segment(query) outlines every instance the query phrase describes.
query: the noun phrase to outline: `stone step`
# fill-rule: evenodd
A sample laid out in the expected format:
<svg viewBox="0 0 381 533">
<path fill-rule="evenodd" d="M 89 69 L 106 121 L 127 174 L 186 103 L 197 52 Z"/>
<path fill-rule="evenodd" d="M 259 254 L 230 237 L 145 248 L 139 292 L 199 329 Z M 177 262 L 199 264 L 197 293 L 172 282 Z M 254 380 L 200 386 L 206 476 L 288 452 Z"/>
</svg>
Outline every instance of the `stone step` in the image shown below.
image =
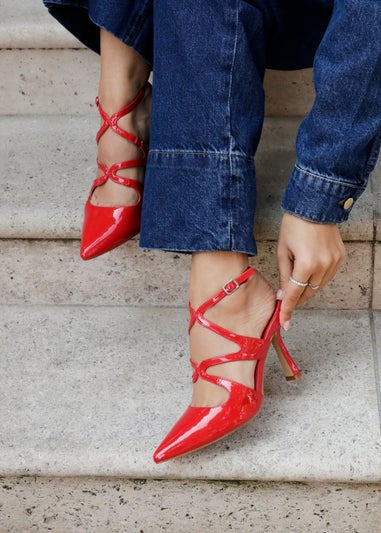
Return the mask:
<svg viewBox="0 0 381 533">
<path fill-rule="evenodd" d="M 279 366 L 272 353 L 266 365 L 265 400 L 260 414 L 246 426 L 221 441 L 194 454 L 158 465 L 154 464 L 151 457 L 155 448 L 190 400 L 191 386 L 186 341 L 187 308 L 162 307 L 158 309 L 123 306 L 0 306 L 1 339 L 0 364 L 2 383 L 0 394 L 0 476 L 86 477 L 117 477 L 145 479 L 231 480 L 320 483 L 381 483 L 381 445 L 379 409 L 380 385 L 381 313 L 364 311 L 298 311 L 285 340 L 304 373 L 303 379 L 297 382 L 285 382 Z"/>
<path fill-rule="evenodd" d="M 95 147 L 94 136 L 99 120 L 94 109 L 91 116 L 2 116 L 0 131 L 0 172 L 5 184 L 1 200 L 0 225 L 0 238 L 63 239 L 76 239 L 80 237 L 83 206 L 95 173 Z M 266 120 L 257 159 L 258 189 L 258 205 L 256 217 L 256 237 L 258 241 L 276 240 L 281 216 L 280 201 L 295 159 L 294 142 L 300 120 L 296 118 L 279 117 Z M 344 240 L 352 241 L 374 241 L 374 224 L 378 223 L 375 202 L 377 195 L 372 194 L 371 186 L 357 204 L 350 221 L 342 226 Z M 373 187 L 380 187 L 381 165 L 375 175 Z"/>
<path fill-rule="evenodd" d="M 247 482 L 151 480 L 116 478 L 29 478 L 0 478 L 0 499 L 2 506 L 0 517 L 0 527 L 4 532 L 51 531 L 65 533 L 74 531 L 104 533 L 157 533 L 161 532 L 178 533 L 208 532 L 219 533 L 227 531 L 238 533 L 266 532 L 275 533 L 342 533 L 346 532 L 373 533 L 378 532 L 381 515 L 381 493 L 379 484 L 323 484 Z"/>
<path fill-rule="evenodd" d="M 41 0 L 24 0 L 21 2 L 15 2 L 11 0 L 0 0 L 0 9 L 2 17 L 0 28 L 0 49 L 21 49 L 54 48 L 67 48 L 81 47 L 83 46 L 66 31 L 49 15 L 48 11 L 43 5 Z"/>
<path fill-rule="evenodd" d="M 79 241 L 17 240 L 9 239 L 0 241 L 1 270 L 0 275 L 1 292 L 0 303 L 18 305 L 25 303 L 36 305 L 84 305 L 184 306 L 187 298 L 191 256 L 167 252 L 140 250 L 135 240 L 92 261 L 84 262 L 79 258 Z M 306 305 L 310 307 L 325 309 L 381 309 L 381 245 L 377 244 L 377 263 L 373 274 L 373 252 L 371 243 L 350 243 L 346 244 L 347 258 L 336 277 L 325 291 L 320 291 Z M 250 261 L 270 281 L 274 289 L 278 289 L 278 276 L 276 260 L 276 246 L 274 242 L 259 242 L 259 255 Z"/>
<path fill-rule="evenodd" d="M 18 49 L 14 50 L 0 50 L 0 67 L 2 74 L 0 82 L 0 115 L 37 115 L 41 116 L 61 114 L 61 115 L 92 114 L 94 105 L 95 96 L 98 90 L 99 72 L 99 58 L 95 53 L 86 49 L 75 50 L 71 49 L 50 50 L 46 49 Z"/>
<path fill-rule="evenodd" d="M 43 117 L 29 116 L 3 117 L 0 135 L 1 174 L 4 182 L 0 213 L 0 245 L 4 267 L 1 273 L 5 288 L 0 298 L 2 303 L 72 303 L 78 305 L 83 303 L 102 304 L 122 303 L 160 305 L 182 305 L 187 283 L 189 257 L 139 250 L 136 240 L 92 262 L 84 263 L 78 259 L 78 243 L 84 203 L 95 171 L 93 134 L 99 121 L 95 116 L 68 117 L 64 116 Z M 374 225 L 380 221 L 375 205 L 380 194 L 380 168 L 375 174 L 374 183 L 359 201 L 350 222 L 342 226 L 348 258 L 340 273 L 327 291 L 318 294 L 312 303 L 317 308 L 381 308 L 381 260 L 380 243 L 374 243 Z M 258 186 L 258 205 L 255 231 L 260 253 L 254 264 L 277 285 L 275 247 L 281 215 L 280 199 L 294 161 L 293 140 L 300 120 L 288 118 L 267 118 L 257 160 Z M 95 282 L 99 291 L 92 290 Z M 50 288 L 45 290 L 47 282 Z"/>
<path fill-rule="evenodd" d="M 26 0 L 16 3 L 10 0 L 0 0 L 0 8 L 2 15 L 2 22 L 0 26 L 0 70 L 2 74 L 0 85 L 0 114 L 12 114 L 41 112 L 45 114 L 66 113 L 85 113 L 93 99 L 97 89 L 99 72 L 97 55 L 83 48 L 82 44 L 61 27 L 49 13 L 40 0 Z M 312 105 L 314 94 L 311 69 L 296 72 L 268 71 L 265 78 L 266 101 L 266 113 L 270 116 L 287 115 L 305 115 Z"/>
</svg>

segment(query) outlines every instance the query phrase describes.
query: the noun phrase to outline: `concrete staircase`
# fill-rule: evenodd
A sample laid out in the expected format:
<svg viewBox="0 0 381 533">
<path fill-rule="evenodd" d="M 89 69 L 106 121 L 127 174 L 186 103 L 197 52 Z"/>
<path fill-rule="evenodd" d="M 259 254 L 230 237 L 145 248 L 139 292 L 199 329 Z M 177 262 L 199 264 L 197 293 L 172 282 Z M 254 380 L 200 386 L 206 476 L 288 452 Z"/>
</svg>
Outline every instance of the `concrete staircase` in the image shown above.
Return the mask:
<svg viewBox="0 0 381 533">
<path fill-rule="evenodd" d="M 59 532 L 192 532 L 196 531 L 374 533 L 379 531 L 381 516 L 381 438 L 380 434 L 381 354 L 381 167 L 376 171 L 350 222 L 342 227 L 348 258 L 336 280 L 306 308 L 297 312 L 286 341 L 304 371 L 303 381 L 286 384 L 274 356 L 268 358 L 264 408 L 255 420 L 226 439 L 195 454 L 157 466 L 151 459 L 153 450 L 189 401 L 191 388 L 186 335 L 186 296 L 189 256 L 140 250 L 136 240 L 92 262 L 84 263 L 77 257 L 83 204 L 94 173 L 94 132 L 99 122 L 92 102 L 97 88 L 98 58 L 71 38 L 48 16 L 40 2 L 0 0 L 2 19 L 0 26 L 0 166 L 2 185 L 0 220 L 1 285 L 0 302 L 0 532 L 54 531 Z M 256 232 L 260 254 L 253 263 L 277 285 L 275 250 L 280 214 L 279 201 L 294 159 L 293 145 L 298 123 L 313 99 L 310 73 L 272 73 L 267 76 L 267 119 L 257 163 L 260 195 Z"/>
</svg>

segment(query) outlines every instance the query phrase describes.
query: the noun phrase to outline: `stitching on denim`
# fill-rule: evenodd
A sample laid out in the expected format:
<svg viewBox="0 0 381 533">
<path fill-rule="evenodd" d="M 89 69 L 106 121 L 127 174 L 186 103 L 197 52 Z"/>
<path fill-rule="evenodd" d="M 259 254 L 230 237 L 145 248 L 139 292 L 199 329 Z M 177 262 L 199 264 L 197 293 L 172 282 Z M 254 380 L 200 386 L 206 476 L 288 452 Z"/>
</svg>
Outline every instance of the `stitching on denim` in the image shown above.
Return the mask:
<svg viewBox="0 0 381 533">
<path fill-rule="evenodd" d="M 242 159 L 250 163 L 254 163 L 254 158 L 249 157 L 245 155 L 237 153 L 216 152 L 206 151 L 179 150 L 165 150 L 151 149 L 149 154 L 156 154 L 179 155 L 183 155 L 202 156 L 207 157 L 211 156 L 229 158 L 237 158 Z"/>
<path fill-rule="evenodd" d="M 365 190 L 366 187 L 362 187 L 354 185 L 354 184 L 342 181 L 317 174 L 314 173 L 305 169 L 304 169 L 297 164 L 296 163 L 295 168 L 301 172 L 306 174 L 310 176 L 321 180 L 330 183 L 355 189 L 358 190 Z"/>
<path fill-rule="evenodd" d="M 232 52 L 229 84 L 228 101 L 229 129 L 230 146 L 229 149 L 229 168 L 230 172 L 229 195 L 229 207 L 227 219 L 228 227 L 228 236 L 230 247 L 233 247 L 233 233 L 232 229 L 233 225 L 233 178 L 232 180 L 233 172 L 233 161 L 232 157 L 233 147 L 232 120 L 232 111 L 231 102 L 232 98 L 233 76 L 237 52 L 238 33 L 239 17 L 239 11 L 238 0 L 235 1 L 235 27 L 234 42 Z"/>
<path fill-rule="evenodd" d="M 366 175 L 369 175 L 374 169 L 377 162 L 380 151 L 381 145 L 381 131 L 375 138 L 372 147 L 365 169 Z"/>
<path fill-rule="evenodd" d="M 185 248 L 177 247 L 174 245 L 169 247 L 155 244 L 144 244 L 146 243 L 140 244 L 140 241 L 138 245 L 141 250 L 160 250 L 175 253 L 181 253 L 190 254 L 194 252 L 224 251 L 232 251 L 237 253 L 246 254 L 253 257 L 258 254 L 257 247 L 253 252 L 252 247 L 242 248 L 241 247 L 235 248 L 228 247 L 224 245 L 218 245 L 218 248 L 214 247 L 197 247 L 193 246 L 189 248 Z"/>
<path fill-rule="evenodd" d="M 287 209 L 281 206 L 282 212 L 292 214 L 290 215 L 296 216 L 305 220 L 310 221 L 316 222 L 322 224 L 328 224 L 345 222 L 348 218 L 348 215 L 343 213 L 341 217 L 330 217 L 319 218 L 315 216 L 306 214 L 306 213 L 298 209 L 292 210 Z"/>
<path fill-rule="evenodd" d="M 233 76 L 234 68 L 236 60 L 237 51 L 238 33 L 238 27 L 239 9 L 236 1 L 236 7 L 235 11 L 236 13 L 235 24 L 235 28 L 234 43 L 232 53 L 231 66 L 229 75 L 230 79 L 229 80 L 228 103 L 229 122 L 229 126 L 230 148 L 229 153 L 232 153 L 233 147 L 232 121 L 232 113 L 231 104 L 232 96 Z"/>
</svg>

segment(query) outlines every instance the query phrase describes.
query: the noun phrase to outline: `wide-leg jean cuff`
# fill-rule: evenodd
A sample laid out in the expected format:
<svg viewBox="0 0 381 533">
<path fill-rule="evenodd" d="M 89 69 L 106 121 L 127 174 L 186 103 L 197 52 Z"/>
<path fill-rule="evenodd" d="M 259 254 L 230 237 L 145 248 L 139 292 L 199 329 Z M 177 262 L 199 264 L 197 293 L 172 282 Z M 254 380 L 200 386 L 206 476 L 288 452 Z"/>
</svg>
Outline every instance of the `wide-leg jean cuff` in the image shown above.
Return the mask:
<svg viewBox="0 0 381 533">
<path fill-rule="evenodd" d="M 253 160 L 240 154 L 234 155 L 215 152 L 191 152 L 151 151 L 147 163 L 140 242 L 140 248 L 181 252 L 210 251 L 232 251 L 253 255 L 257 253 L 253 232 L 255 204 L 255 172 Z"/>
<path fill-rule="evenodd" d="M 125 0 L 121 1 L 109 0 L 106 4 L 100 0 L 43 0 L 51 15 L 79 40 L 88 47 L 97 53 L 100 53 L 100 34 L 99 29 L 104 29 L 132 48 L 152 66 L 153 60 L 153 0 Z"/>
</svg>

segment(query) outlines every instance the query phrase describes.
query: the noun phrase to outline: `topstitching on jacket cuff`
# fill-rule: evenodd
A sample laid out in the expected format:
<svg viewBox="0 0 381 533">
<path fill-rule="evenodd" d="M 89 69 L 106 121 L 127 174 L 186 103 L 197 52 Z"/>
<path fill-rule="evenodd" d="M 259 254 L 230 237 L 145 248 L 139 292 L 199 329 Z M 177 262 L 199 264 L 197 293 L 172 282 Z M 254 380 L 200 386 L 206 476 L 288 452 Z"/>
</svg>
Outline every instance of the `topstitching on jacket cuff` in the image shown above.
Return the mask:
<svg viewBox="0 0 381 533">
<path fill-rule="evenodd" d="M 337 223 L 346 221 L 355 203 L 364 191 L 366 187 L 360 187 L 352 183 L 346 182 L 338 178 L 321 175 L 303 168 L 296 164 L 292 173 L 282 201 L 282 208 L 286 211 L 299 217 L 313 222 L 324 223 Z"/>
</svg>

